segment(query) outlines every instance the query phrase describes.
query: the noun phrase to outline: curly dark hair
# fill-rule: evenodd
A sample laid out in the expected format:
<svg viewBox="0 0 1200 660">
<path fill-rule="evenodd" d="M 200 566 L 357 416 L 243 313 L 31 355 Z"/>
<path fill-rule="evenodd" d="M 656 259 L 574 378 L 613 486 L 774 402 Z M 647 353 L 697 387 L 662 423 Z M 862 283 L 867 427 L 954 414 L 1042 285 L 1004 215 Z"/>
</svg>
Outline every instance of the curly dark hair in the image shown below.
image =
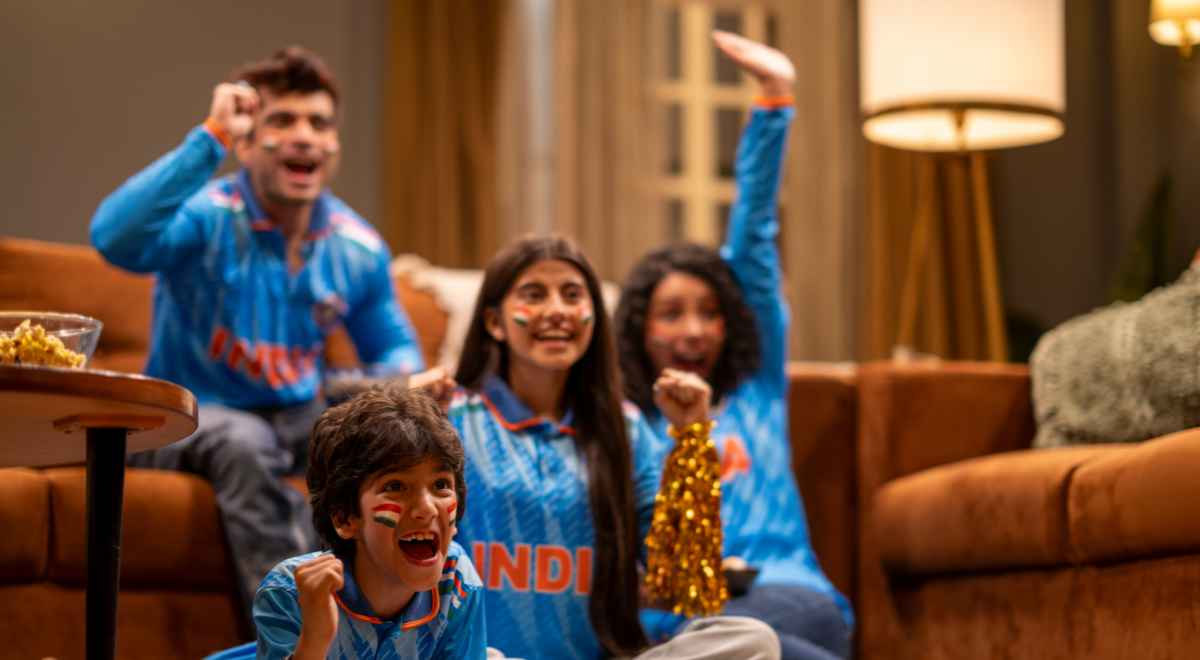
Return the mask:
<svg viewBox="0 0 1200 660">
<path fill-rule="evenodd" d="M 642 258 L 633 268 L 624 283 L 614 319 L 620 363 L 624 380 L 625 396 L 648 414 L 655 412 L 652 388 L 658 375 L 645 348 L 645 337 L 648 309 L 653 293 L 663 278 L 676 271 L 697 277 L 712 287 L 717 296 L 721 312 L 726 324 L 726 340 L 709 378 L 714 404 L 736 387 L 744 377 L 758 369 L 761 359 L 757 321 L 728 265 L 714 249 L 695 244 L 682 243 L 654 251 Z"/>
<path fill-rule="evenodd" d="M 425 393 L 402 386 L 387 386 L 366 391 L 341 404 L 327 409 L 317 421 L 311 437 L 310 456 L 306 479 L 309 491 L 314 525 L 321 538 L 340 558 L 353 559 L 355 543 L 339 536 L 333 521 L 335 517 L 360 516 L 359 500 L 362 487 L 382 473 L 410 468 L 428 459 L 436 460 L 442 468 L 453 473 L 458 504 L 456 520 L 461 519 L 466 507 L 466 485 L 464 477 L 464 451 L 455 430 L 437 403 Z"/>
<path fill-rule="evenodd" d="M 329 93 L 337 107 L 339 95 L 338 85 L 330 69 L 318 55 L 300 46 L 288 46 L 277 51 L 265 59 L 244 64 L 235 69 L 228 77 L 229 82 L 246 81 L 259 90 L 266 90 L 277 96 L 292 93 L 314 93 L 322 91 Z"/>
</svg>

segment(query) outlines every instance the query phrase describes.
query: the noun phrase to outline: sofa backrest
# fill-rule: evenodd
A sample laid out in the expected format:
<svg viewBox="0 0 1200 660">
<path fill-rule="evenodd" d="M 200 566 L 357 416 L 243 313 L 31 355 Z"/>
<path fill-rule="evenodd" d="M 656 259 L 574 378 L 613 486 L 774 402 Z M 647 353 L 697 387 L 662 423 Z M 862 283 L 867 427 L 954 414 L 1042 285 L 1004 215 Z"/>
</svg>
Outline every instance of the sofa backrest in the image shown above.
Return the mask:
<svg viewBox="0 0 1200 660">
<path fill-rule="evenodd" d="M 91 364 L 95 368 L 134 372 L 142 371 L 149 342 L 153 278 L 132 274 L 111 266 L 91 247 L 13 238 L 0 238 L 0 310 L 56 311 L 78 313 L 99 319 L 104 324 L 99 344 Z"/>
<path fill-rule="evenodd" d="M 99 344 L 90 366 L 94 368 L 137 373 L 143 370 L 150 340 L 153 276 L 133 274 L 111 265 L 93 247 L 6 237 L 0 237 L 0 310 L 57 311 L 79 313 L 99 319 L 104 324 Z M 408 276 L 397 276 L 395 280 L 398 299 L 409 315 L 419 335 L 427 364 L 435 364 L 446 333 L 447 318 L 432 293 L 411 285 Z M 344 331 L 338 331 L 330 339 L 326 354 L 327 363 L 336 367 L 348 367 L 358 363 L 353 347 Z"/>
</svg>

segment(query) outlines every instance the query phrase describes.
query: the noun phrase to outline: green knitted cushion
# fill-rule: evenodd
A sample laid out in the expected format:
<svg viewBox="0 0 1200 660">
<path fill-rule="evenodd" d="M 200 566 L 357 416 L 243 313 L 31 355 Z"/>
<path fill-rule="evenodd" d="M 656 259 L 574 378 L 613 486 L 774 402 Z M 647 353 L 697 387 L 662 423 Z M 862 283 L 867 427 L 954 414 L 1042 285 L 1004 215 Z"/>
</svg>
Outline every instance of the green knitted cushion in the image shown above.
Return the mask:
<svg viewBox="0 0 1200 660">
<path fill-rule="evenodd" d="M 1176 282 L 1153 291 L 1134 303 L 1116 303 L 1071 320 L 1043 335 L 1030 360 L 1035 415 L 1038 425 L 1034 446 L 1049 447 L 1089 443 L 1135 442 L 1200 425 L 1200 267 L 1190 268 Z"/>
</svg>

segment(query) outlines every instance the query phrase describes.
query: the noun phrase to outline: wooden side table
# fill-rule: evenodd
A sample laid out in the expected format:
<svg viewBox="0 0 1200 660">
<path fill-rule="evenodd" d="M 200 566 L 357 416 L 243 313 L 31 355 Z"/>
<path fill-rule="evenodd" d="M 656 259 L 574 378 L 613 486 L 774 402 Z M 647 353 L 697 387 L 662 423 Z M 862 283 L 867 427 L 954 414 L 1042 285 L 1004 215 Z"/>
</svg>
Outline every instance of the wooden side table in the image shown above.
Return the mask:
<svg viewBox="0 0 1200 660">
<path fill-rule="evenodd" d="M 126 453 L 161 447 L 190 435 L 197 428 L 197 403 L 189 390 L 165 381 L 132 374 L 105 371 L 0 365 L 0 459 L 0 466 L 42 466 L 86 462 L 88 509 L 87 516 L 88 562 L 86 593 L 86 646 L 88 659 L 111 660 L 115 654 L 117 606 L 124 474 Z"/>
</svg>

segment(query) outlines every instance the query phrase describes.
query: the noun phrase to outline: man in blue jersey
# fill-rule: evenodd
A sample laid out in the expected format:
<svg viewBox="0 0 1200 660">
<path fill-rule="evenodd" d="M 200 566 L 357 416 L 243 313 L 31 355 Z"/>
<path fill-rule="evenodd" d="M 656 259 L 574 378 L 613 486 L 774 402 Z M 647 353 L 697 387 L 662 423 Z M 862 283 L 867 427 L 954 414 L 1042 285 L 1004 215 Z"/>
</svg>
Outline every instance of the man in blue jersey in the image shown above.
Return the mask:
<svg viewBox="0 0 1200 660">
<path fill-rule="evenodd" d="M 264 574 L 279 560 L 313 549 L 316 541 L 306 500 L 279 477 L 304 471 L 308 434 L 325 405 L 325 395 L 352 393 L 363 382 L 330 382 L 323 373 L 322 354 L 326 336 L 340 324 L 351 334 L 368 377 L 381 378 L 414 373 L 423 367 L 415 332 L 394 297 L 387 247 L 373 228 L 325 188 L 339 163 L 338 88 L 325 63 L 307 50 L 293 46 L 238 70 L 214 90 L 208 119 L 190 131 L 182 144 L 125 182 L 100 205 L 91 224 L 91 241 L 110 262 L 131 271 L 156 273 L 152 340 L 146 374 L 188 386 L 201 404 L 197 433 L 169 447 L 132 457 L 130 465 L 195 472 L 212 483 L 238 574 L 242 596 L 248 604 Z M 236 174 L 210 181 L 230 149 L 243 167 Z"/>
</svg>

